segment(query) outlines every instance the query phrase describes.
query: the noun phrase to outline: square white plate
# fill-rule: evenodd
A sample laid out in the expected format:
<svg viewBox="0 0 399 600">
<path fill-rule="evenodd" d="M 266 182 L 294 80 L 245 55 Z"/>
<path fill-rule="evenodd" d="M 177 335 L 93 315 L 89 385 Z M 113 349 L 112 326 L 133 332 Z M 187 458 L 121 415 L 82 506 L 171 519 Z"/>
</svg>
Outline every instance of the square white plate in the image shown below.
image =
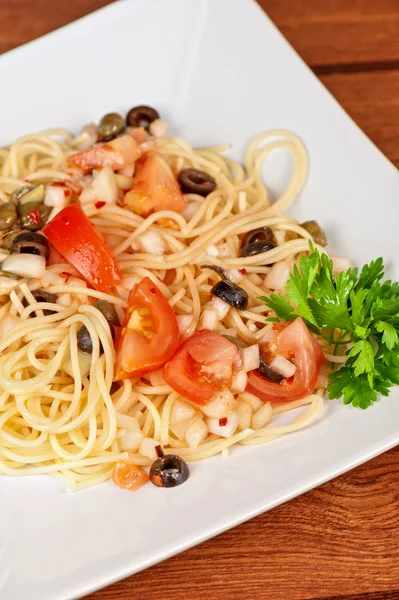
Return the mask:
<svg viewBox="0 0 399 600">
<path fill-rule="evenodd" d="M 235 156 L 241 156 L 249 140 L 261 130 L 280 127 L 293 130 L 304 140 L 310 156 L 310 177 L 294 211 L 299 218 L 316 218 L 327 228 L 333 249 L 361 264 L 382 254 L 393 276 L 399 279 L 399 239 L 397 234 L 398 172 L 359 130 L 307 68 L 257 6 L 248 0 L 132 0 L 115 4 L 39 40 L 8 53 L 0 58 L 1 114 L 0 144 L 6 144 L 19 135 L 55 125 L 76 130 L 110 110 L 124 111 L 139 103 L 153 104 L 172 125 L 174 132 L 197 144 L 232 142 Z M 305 430 L 261 447 L 236 449 L 229 459 L 216 458 L 193 466 L 190 481 L 177 489 L 161 490 L 149 485 L 136 494 L 124 493 L 109 483 L 74 495 L 67 494 L 57 482 L 46 478 L 0 479 L 0 597 L 9 600 L 70 600 L 145 568 L 287 500 L 381 453 L 399 442 L 399 390 L 394 390 L 390 397 L 364 412 L 329 401 L 323 418 Z M 290 164 L 283 154 L 269 162 L 270 184 L 277 189 L 287 180 Z"/>
</svg>

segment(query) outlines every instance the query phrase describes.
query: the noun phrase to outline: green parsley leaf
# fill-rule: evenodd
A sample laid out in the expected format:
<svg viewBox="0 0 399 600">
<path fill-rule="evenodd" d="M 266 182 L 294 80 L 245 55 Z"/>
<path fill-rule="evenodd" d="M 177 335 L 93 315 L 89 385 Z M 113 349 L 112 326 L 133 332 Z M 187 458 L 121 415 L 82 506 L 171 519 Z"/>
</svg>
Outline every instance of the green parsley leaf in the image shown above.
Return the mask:
<svg viewBox="0 0 399 600">
<path fill-rule="evenodd" d="M 286 295 L 273 294 L 261 298 L 275 314 L 268 317 L 269 320 L 291 321 L 300 316 L 304 320 L 310 331 L 319 335 L 338 350 L 341 344 L 347 345 L 346 362 L 341 368 L 336 368 L 329 376 L 328 392 L 330 399 L 343 397 L 344 403 L 365 409 L 377 400 L 378 395 L 388 395 L 391 385 L 399 385 L 399 284 L 389 281 L 381 282 L 384 272 L 383 259 L 379 258 L 362 268 L 359 275 L 357 269 L 350 269 L 334 277 L 332 262 L 327 255 L 321 254 L 310 244 L 309 256 L 301 258 L 299 269 L 295 266 L 286 286 Z"/>
<path fill-rule="evenodd" d="M 398 344 L 399 340 L 398 332 L 393 325 L 387 322 L 382 321 L 378 321 L 375 325 L 376 330 L 383 333 L 382 338 L 382 342 L 386 345 L 389 350 L 393 350 L 394 346 Z"/>
</svg>

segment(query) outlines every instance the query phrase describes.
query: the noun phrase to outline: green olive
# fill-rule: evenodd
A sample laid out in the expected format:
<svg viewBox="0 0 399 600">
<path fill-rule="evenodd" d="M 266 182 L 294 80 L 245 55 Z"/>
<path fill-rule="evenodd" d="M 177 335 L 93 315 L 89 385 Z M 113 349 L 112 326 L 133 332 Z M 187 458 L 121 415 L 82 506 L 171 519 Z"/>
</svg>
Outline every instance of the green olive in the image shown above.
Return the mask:
<svg viewBox="0 0 399 600">
<path fill-rule="evenodd" d="M 46 206 L 42 203 L 38 202 L 28 202 L 30 203 L 23 204 L 18 207 L 20 222 L 22 227 L 31 231 L 35 231 L 40 229 L 44 226 L 51 211 L 51 208 Z"/>
<path fill-rule="evenodd" d="M 11 201 L 0 205 L 0 230 L 3 231 L 10 229 L 17 221 L 17 213 L 15 205 Z"/>
<path fill-rule="evenodd" d="M 17 188 L 11 193 L 10 197 L 10 201 L 12 202 L 16 205 L 20 204 L 19 203 L 20 198 L 27 193 L 35 188 L 35 186 L 31 185 L 24 185 L 24 186 Z"/>
<path fill-rule="evenodd" d="M 43 184 L 36 186 L 29 190 L 19 196 L 19 204 L 21 205 L 26 204 L 30 202 L 40 202 L 40 203 L 44 201 L 44 197 L 45 189 Z"/>
<path fill-rule="evenodd" d="M 5 249 L 10 250 L 14 242 L 15 237 L 21 233 L 23 231 L 20 229 L 16 229 L 14 230 L 5 232 L 1 235 L 0 236 L 0 246 Z"/>
<path fill-rule="evenodd" d="M 322 246 L 326 246 L 328 242 L 327 237 L 325 232 L 318 223 L 317 221 L 313 220 L 308 221 L 304 222 L 299 225 L 311 234 L 316 244 L 318 244 Z"/>
<path fill-rule="evenodd" d="M 116 113 L 110 113 L 103 116 L 97 128 L 99 136 L 103 141 L 108 141 L 114 139 L 124 128 L 124 120 L 120 114 Z"/>
</svg>

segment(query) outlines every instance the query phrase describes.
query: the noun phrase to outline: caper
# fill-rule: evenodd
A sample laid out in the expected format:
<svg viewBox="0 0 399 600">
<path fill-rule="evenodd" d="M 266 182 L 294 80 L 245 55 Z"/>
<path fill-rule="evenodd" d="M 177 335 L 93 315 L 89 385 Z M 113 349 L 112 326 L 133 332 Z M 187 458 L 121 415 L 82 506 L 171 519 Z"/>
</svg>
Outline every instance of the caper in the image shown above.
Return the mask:
<svg viewBox="0 0 399 600">
<path fill-rule="evenodd" d="M 0 244 L 2 248 L 9 250 L 10 250 L 15 238 L 21 231 L 20 229 L 16 229 L 9 231 L 5 232 L 0 236 L 1 242 Z"/>
<path fill-rule="evenodd" d="M 29 202 L 25 204 L 19 205 L 18 209 L 21 225 L 25 228 L 31 231 L 35 231 L 40 229 L 44 226 L 51 211 L 51 208 L 46 206 L 42 203 L 38 202 Z"/>
<path fill-rule="evenodd" d="M 101 141 L 109 141 L 115 138 L 118 134 L 122 132 L 124 128 L 124 120 L 122 116 L 117 113 L 110 113 L 103 116 L 97 128 L 98 134 Z"/>
<path fill-rule="evenodd" d="M 0 205 L 0 230 L 4 231 L 9 229 L 16 223 L 18 218 L 16 209 L 15 205 L 11 202 L 7 202 Z"/>
<path fill-rule="evenodd" d="M 40 202 L 40 203 L 44 201 L 44 197 L 45 189 L 43 184 L 33 187 L 25 192 L 20 194 L 18 198 L 20 206 L 21 205 L 31 202 Z"/>
<path fill-rule="evenodd" d="M 32 185 L 24 185 L 18 188 L 17 188 L 11 193 L 10 197 L 10 201 L 11 201 L 16 205 L 20 204 L 19 203 L 20 198 L 36 187 Z"/>
<path fill-rule="evenodd" d="M 314 240 L 316 244 L 318 244 L 324 247 L 328 244 L 327 237 L 325 231 L 321 227 L 316 220 L 308 220 L 310 221 L 303 222 L 300 226 L 310 233 Z"/>
</svg>

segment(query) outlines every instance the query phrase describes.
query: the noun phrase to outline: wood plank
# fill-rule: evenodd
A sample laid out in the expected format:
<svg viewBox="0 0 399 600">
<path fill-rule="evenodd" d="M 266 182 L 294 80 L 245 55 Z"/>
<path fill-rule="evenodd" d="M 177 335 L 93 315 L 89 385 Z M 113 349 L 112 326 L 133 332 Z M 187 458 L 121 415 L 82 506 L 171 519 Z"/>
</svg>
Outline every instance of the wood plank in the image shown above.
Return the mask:
<svg viewBox="0 0 399 600">
<path fill-rule="evenodd" d="M 240 600 L 247 599 L 276 600 L 335 599 L 344 597 L 348 600 L 380 600 L 387 598 L 399 598 L 399 467 L 399 447 L 349 473 L 218 537 L 154 567 L 89 596 L 84 600 L 209 600 Z M 391 595 L 385 597 L 384 591 L 392 591 Z"/>
<path fill-rule="evenodd" d="M 52 31 L 104 6 L 109 4 L 112 0 L 71 0 L 67 2 L 50 0 L 11 0 L 0 0 L 0 22 L 1 26 L 0 45 L 0 54 Z"/>
<path fill-rule="evenodd" d="M 360 127 L 392 162 L 399 168 L 399 70 L 390 72 L 364 73 L 325 75 L 320 78 L 323 83 Z"/>
<path fill-rule="evenodd" d="M 258 0 L 260 4 L 306 62 L 312 65 L 382 62 L 387 61 L 399 61 L 399 0 Z"/>
<path fill-rule="evenodd" d="M 257 0 L 307 63 L 314 65 L 363 63 L 391 61 L 399 61 L 399 21 L 398 0 Z M 27 0 L 0 0 L 0 22 L 3 26 L 0 41 L 0 53 L 33 39 L 108 4 L 111 0 L 85 0 L 65 2 L 53 2 L 53 0 L 36 0 L 34 4 Z M 4 23 L 10 23 L 11 27 L 5 27 Z"/>
</svg>

